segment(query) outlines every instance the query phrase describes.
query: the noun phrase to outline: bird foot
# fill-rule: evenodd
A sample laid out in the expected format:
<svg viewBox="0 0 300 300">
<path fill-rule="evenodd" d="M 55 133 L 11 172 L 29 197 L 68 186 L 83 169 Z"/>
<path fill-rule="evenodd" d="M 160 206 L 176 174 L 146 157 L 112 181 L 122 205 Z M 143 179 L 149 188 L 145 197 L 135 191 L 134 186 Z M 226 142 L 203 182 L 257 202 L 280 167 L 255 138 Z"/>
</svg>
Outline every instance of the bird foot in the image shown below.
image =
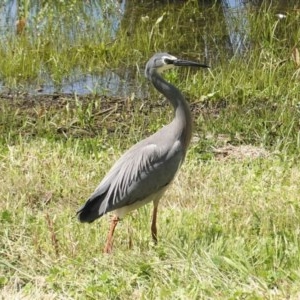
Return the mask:
<svg viewBox="0 0 300 300">
<path fill-rule="evenodd" d="M 103 250 L 103 253 L 106 254 L 111 254 L 112 252 L 112 245 L 110 245 L 106 244 Z"/>
</svg>

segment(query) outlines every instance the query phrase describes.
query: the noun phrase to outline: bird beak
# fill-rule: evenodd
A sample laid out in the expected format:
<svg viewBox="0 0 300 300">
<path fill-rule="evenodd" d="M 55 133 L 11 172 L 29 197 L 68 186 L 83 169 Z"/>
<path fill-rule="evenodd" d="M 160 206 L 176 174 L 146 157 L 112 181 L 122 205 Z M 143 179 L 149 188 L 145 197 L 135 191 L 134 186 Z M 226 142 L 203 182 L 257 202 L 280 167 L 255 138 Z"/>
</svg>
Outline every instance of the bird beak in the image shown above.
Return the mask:
<svg viewBox="0 0 300 300">
<path fill-rule="evenodd" d="M 189 61 L 187 60 L 177 59 L 173 61 L 174 66 L 189 66 L 196 67 L 209 68 L 209 66 L 205 64 Z"/>
</svg>

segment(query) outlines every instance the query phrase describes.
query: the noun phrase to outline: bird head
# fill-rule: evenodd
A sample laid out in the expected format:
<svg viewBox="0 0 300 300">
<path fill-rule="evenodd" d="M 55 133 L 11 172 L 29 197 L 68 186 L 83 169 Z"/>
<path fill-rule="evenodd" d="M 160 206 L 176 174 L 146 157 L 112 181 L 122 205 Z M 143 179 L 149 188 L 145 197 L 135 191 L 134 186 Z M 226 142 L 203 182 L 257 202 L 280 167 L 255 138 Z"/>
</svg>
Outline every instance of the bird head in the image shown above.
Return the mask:
<svg viewBox="0 0 300 300">
<path fill-rule="evenodd" d="M 156 53 L 155 55 L 150 58 L 146 65 L 145 72 L 145 76 L 150 79 L 151 73 L 154 71 L 158 72 L 156 73 L 161 73 L 176 66 L 186 66 L 201 67 L 208 68 L 208 66 L 204 64 L 199 63 L 186 60 L 180 59 L 167 53 Z"/>
</svg>

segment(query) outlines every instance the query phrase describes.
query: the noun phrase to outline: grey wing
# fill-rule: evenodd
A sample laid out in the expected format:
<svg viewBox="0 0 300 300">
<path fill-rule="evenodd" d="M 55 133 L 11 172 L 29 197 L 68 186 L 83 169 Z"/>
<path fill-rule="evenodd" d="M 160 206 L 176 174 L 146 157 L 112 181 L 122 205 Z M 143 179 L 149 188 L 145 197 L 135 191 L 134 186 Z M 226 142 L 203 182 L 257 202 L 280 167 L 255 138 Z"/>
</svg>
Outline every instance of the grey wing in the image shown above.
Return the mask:
<svg viewBox="0 0 300 300">
<path fill-rule="evenodd" d="M 163 149 L 154 144 L 139 145 L 138 147 L 134 147 L 127 152 L 119 159 L 99 185 L 84 206 L 78 212 L 80 221 L 85 222 L 91 222 L 106 213 L 121 207 L 126 206 L 145 199 L 152 194 L 157 192 L 172 181 L 179 167 L 183 157 L 182 147 L 179 141 L 175 141 L 172 147 L 167 149 Z"/>
</svg>

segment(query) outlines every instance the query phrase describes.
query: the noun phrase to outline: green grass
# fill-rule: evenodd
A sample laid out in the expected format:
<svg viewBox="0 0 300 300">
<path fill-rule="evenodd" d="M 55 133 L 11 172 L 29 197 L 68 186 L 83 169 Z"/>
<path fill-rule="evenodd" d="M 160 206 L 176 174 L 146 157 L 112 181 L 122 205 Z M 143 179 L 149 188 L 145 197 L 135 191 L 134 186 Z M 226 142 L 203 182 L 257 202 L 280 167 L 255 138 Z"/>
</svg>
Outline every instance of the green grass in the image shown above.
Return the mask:
<svg viewBox="0 0 300 300">
<path fill-rule="evenodd" d="M 150 233 L 151 205 L 140 210 L 125 218 L 117 228 L 113 256 L 102 255 L 102 250 L 108 228 L 108 216 L 92 225 L 80 225 L 74 217 L 74 213 L 120 153 L 112 149 L 100 151 L 98 160 L 83 153 L 76 142 L 70 147 L 61 142 L 50 143 L 43 138 L 28 143 L 11 146 L 1 160 L 1 261 L 1 274 L 2 296 L 37 298 L 54 297 L 80 299 L 118 298 L 153 299 L 158 298 L 187 299 L 281 299 L 285 297 L 297 298 L 299 282 L 299 219 L 300 207 L 298 202 L 300 173 L 299 166 L 290 160 L 283 161 L 273 153 L 266 158 L 237 160 L 211 160 L 203 164 L 190 154 L 178 177 L 161 202 L 159 214 L 159 245 L 155 248 L 151 242 Z M 129 238 L 134 245 L 129 250 Z"/>
</svg>

